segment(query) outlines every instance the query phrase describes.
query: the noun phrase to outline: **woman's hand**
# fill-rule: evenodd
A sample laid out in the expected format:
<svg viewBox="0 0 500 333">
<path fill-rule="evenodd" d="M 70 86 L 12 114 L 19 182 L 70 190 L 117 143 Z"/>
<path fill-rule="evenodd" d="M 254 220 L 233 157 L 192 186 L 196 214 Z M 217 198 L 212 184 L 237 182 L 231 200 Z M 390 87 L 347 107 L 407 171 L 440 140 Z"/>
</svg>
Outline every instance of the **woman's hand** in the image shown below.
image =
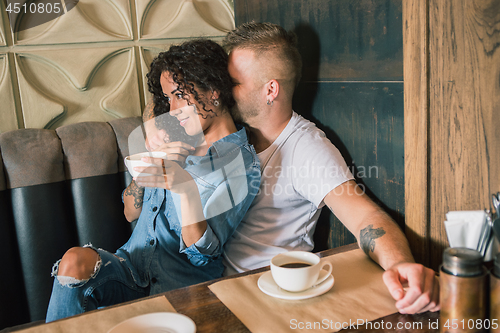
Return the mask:
<svg viewBox="0 0 500 333">
<path fill-rule="evenodd" d="M 160 146 L 170 141 L 170 138 L 166 131 L 162 129 L 163 130 L 158 130 L 153 123 L 153 125 L 148 122 L 146 124 L 145 122 L 146 134 L 147 132 L 145 144 L 148 151 L 154 151 Z"/>
<path fill-rule="evenodd" d="M 198 193 L 197 187 L 191 175 L 180 166 L 177 162 L 165 159 L 148 157 L 143 157 L 142 161 L 153 164 L 153 165 L 146 167 L 136 167 L 133 169 L 141 173 L 139 176 L 134 178 L 137 185 L 144 187 L 155 187 L 167 189 L 178 194 L 187 194 Z"/>
<path fill-rule="evenodd" d="M 182 231 L 182 238 L 187 247 L 193 244 L 202 237 L 205 232 L 207 227 L 207 223 L 205 219 L 197 185 L 191 175 L 186 171 L 176 162 L 158 158 L 145 157 L 141 160 L 155 165 L 147 167 L 136 167 L 135 170 L 140 172 L 139 176 L 134 179 L 139 186 L 148 187 L 155 187 L 167 189 L 180 195 L 180 206 Z"/>
<path fill-rule="evenodd" d="M 175 141 L 177 142 L 172 142 L 164 143 L 156 148 L 155 151 L 160 151 L 168 153 L 166 159 L 172 161 L 176 161 L 180 166 L 184 166 L 186 158 L 195 151 L 195 148 L 188 144 L 180 141 Z"/>
<path fill-rule="evenodd" d="M 148 151 L 162 151 L 167 153 L 167 160 L 177 161 L 181 166 L 184 165 L 186 157 L 193 153 L 195 150 L 195 148 L 188 144 L 180 141 L 170 142 L 170 138 L 165 130 L 158 130 L 154 131 L 150 130 L 149 129 L 146 141 L 146 147 Z"/>
</svg>

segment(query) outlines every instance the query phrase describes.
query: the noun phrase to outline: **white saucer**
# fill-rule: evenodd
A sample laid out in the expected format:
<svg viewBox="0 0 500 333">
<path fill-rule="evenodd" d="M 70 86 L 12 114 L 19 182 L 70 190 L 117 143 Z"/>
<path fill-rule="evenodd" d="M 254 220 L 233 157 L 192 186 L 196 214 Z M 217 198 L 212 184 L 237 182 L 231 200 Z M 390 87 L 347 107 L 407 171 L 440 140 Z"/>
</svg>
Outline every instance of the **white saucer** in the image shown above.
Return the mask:
<svg viewBox="0 0 500 333">
<path fill-rule="evenodd" d="M 126 320 L 113 327 L 108 333 L 151 333 L 156 332 L 183 333 L 196 333 L 196 326 L 192 319 L 182 314 L 169 312 L 158 312 L 156 313 L 151 313 L 137 316 Z"/>
<path fill-rule="evenodd" d="M 286 291 L 280 288 L 275 282 L 272 276 L 271 270 L 261 275 L 258 281 L 258 286 L 261 291 L 270 296 L 282 299 L 293 300 L 297 300 L 306 299 L 318 296 L 323 294 L 327 292 L 331 289 L 334 284 L 334 278 L 331 274 L 325 281 L 318 285 L 301 292 L 292 292 Z"/>
</svg>

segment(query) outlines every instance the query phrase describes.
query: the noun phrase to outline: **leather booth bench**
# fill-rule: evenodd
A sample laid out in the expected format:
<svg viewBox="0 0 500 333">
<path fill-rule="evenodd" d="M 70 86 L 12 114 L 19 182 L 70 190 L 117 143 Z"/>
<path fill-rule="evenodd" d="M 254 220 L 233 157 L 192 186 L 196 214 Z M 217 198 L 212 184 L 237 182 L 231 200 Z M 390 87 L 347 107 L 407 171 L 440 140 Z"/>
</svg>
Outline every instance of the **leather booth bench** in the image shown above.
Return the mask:
<svg viewBox="0 0 500 333">
<path fill-rule="evenodd" d="M 139 116 L 104 122 L 84 122 L 60 127 L 55 130 L 41 129 L 20 129 L 0 134 L 0 248 L 3 257 L 0 278 L 1 293 L 0 312 L 0 329 L 36 320 L 44 320 L 53 282 L 51 275 L 52 265 L 71 247 L 91 243 L 96 246 L 113 252 L 127 241 L 133 226 L 124 218 L 121 194 L 131 180 L 122 160 L 128 154 L 128 137 L 130 132 L 142 124 Z"/>
</svg>

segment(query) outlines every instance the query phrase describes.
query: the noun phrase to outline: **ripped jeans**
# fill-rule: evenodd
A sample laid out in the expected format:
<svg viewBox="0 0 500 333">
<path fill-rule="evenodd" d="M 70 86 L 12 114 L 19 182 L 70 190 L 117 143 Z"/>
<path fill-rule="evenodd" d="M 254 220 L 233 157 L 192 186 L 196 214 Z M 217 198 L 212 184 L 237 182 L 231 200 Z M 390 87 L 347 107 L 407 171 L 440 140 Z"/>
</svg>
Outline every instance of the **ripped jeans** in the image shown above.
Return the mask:
<svg viewBox="0 0 500 333">
<path fill-rule="evenodd" d="M 72 281 L 66 277 L 61 277 L 61 282 L 57 276 L 60 260 L 54 265 L 52 274 L 55 276 L 52 292 L 47 312 L 46 322 L 52 321 L 99 308 L 124 302 L 140 298 L 149 295 L 149 287 L 144 288 L 137 285 L 134 280 L 129 268 L 123 259 L 105 250 L 92 248 L 99 253 L 100 259 L 96 266 L 93 274 L 89 279 Z"/>
</svg>

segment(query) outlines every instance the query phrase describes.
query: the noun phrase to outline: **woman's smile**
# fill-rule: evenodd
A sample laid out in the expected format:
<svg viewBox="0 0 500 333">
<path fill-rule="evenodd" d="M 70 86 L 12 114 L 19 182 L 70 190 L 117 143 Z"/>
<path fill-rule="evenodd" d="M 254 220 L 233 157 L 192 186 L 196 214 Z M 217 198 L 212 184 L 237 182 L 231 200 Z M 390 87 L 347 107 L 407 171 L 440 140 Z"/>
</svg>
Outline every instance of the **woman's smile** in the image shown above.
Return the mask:
<svg viewBox="0 0 500 333">
<path fill-rule="evenodd" d="M 185 126 L 185 125 L 187 122 L 189 118 L 190 117 L 182 118 L 178 117 L 177 119 L 179 120 L 181 126 Z"/>
</svg>

